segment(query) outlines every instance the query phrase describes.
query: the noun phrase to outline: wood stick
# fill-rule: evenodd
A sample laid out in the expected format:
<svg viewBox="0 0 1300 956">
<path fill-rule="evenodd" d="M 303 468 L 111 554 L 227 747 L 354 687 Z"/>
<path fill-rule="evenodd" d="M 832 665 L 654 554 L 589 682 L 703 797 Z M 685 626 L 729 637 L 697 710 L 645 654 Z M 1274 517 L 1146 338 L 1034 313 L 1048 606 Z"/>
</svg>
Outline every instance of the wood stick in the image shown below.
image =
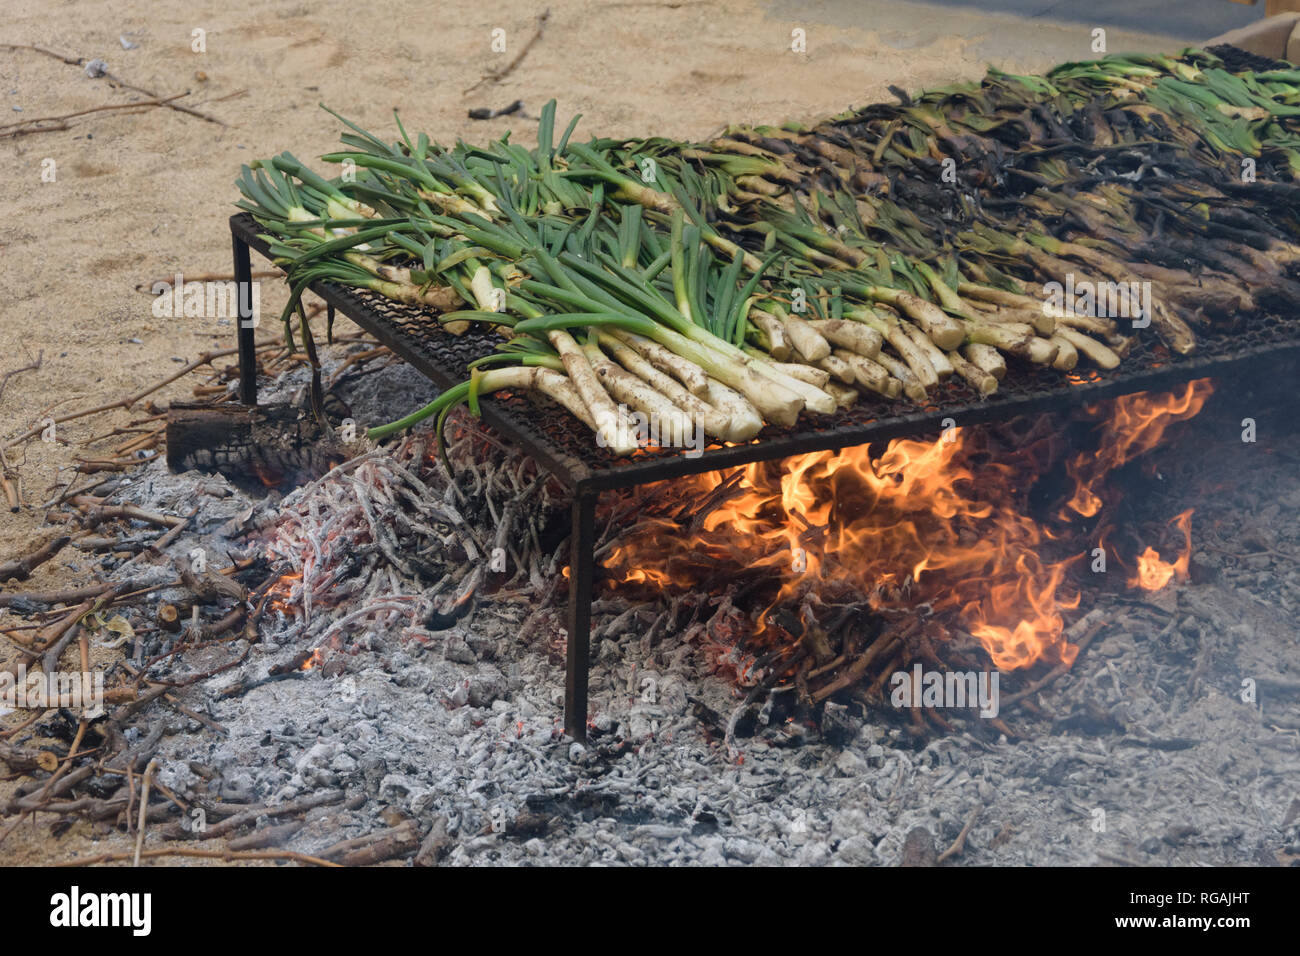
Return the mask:
<svg viewBox="0 0 1300 956">
<path fill-rule="evenodd" d="M 975 821 L 982 810 L 983 806 L 976 806 L 968 816 L 962 829 L 950 847 L 937 857 L 936 863 L 940 864 L 951 858 L 964 852 L 965 843 L 968 835 Z"/>
<path fill-rule="evenodd" d="M 0 564 L 0 583 L 15 579 L 22 581 L 29 578 L 33 570 L 59 553 L 72 539 L 67 535 L 62 535 L 52 539 L 36 550 L 26 555 Z"/>
<path fill-rule="evenodd" d="M 1002 700 L 1000 707 L 1004 709 L 1037 692 L 1050 684 L 1070 670 L 1072 665 L 1059 664 L 1043 677 L 1029 685 L 1020 691 Z M 1085 633 L 1076 642 L 1077 651 L 1076 660 L 1090 644 L 1100 631 L 1110 623 L 1110 618 L 1092 624 Z"/>
<path fill-rule="evenodd" d="M 491 71 L 483 75 L 475 84 L 463 91 L 463 95 L 467 95 L 482 85 L 489 82 L 495 83 L 499 82 L 515 70 L 527 55 L 533 46 L 541 37 L 544 31 L 545 25 L 550 15 L 549 7 L 537 17 L 537 25 L 534 33 L 514 59 L 504 68 L 498 71 Z"/>
<path fill-rule="evenodd" d="M 223 736 L 229 735 L 226 727 L 213 719 L 190 708 L 181 703 L 175 695 L 166 692 L 161 696 L 178 711 Z M 137 678 L 141 678 L 141 671 L 135 668 L 128 661 L 122 661 L 123 665 L 127 671 Z M 171 605 L 164 605 L 164 607 L 171 607 Z"/>
<path fill-rule="evenodd" d="M 102 582 L 84 587 L 58 591 L 0 594 L 0 607 L 7 607 L 16 602 L 51 605 L 60 604 L 70 604 L 99 596 L 115 590 L 119 585 L 112 582 Z"/>
<path fill-rule="evenodd" d="M 305 826 L 305 820 L 295 820 L 286 823 L 257 830 L 250 834 L 230 840 L 227 845 L 233 851 L 261 849 L 280 845 Z"/>
<path fill-rule="evenodd" d="M 42 130 L 36 124 L 51 123 L 65 123 L 58 129 L 67 129 L 66 120 L 72 118 L 99 112 L 147 107 L 164 106 L 189 93 L 178 93 L 165 98 L 138 102 L 104 105 L 57 116 L 33 118 L 0 126 L 0 137 L 12 137 Z"/>
<path fill-rule="evenodd" d="M 143 851 L 139 854 L 140 858 L 175 856 L 215 859 L 231 862 L 243 860 L 266 860 L 279 859 L 325 867 L 338 868 L 338 864 L 309 855 L 290 851 L 252 851 L 208 850 L 184 847 L 170 847 Z M 87 858 L 60 862 L 52 865 L 58 867 L 79 867 L 133 859 L 134 854 L 130 852 L 110 852 Z"/>
<path fill-rule="evenodd" d="M 387 839 L 400 830 L 409 830 L 413 825 L 408 821 L 395 827 L 382 829 L 359 837 L 353 838 L 336 843 L 323 850 L 318 851 L 318 855 L 324 858 L 334 858 Z"/>
<path fill-rule="evenodd" d="M 188 525 L 191 520 L 198 514 L 199 509 L 197 506 L 179 522 L 149 545 L 148 552 L 155 557 L 160 556 L 165 549 L 170 546 Z"/>
<path fill-rule="evenodd" d="M 93 774 L 95 768 L 91 765 L 74 774 L 67 776 L 63 787 L 54 790 L 56 783 L 68 773 L 89 725 L 83 717 L 79 722 L 77 732 L 71 745 L 67 756 L 36 796 L 27 800 L 36 805 L 24 808 L 17 818 L 0 836 L 0 842 L 4 841 L 27 817 L 44 803 L 49 796 L 57 796 L 59 792 L 67 789 L 76 782 Z"/>
<path fill-rule="evenodd" d="M 82 495 L 71 499 L 74 505 L 88 509 L 84 523 L 86 530 L 90 530 L 107 520 L 122 519 L 135 520 L 170 529 L 184 524 L 186 519 L 171 515 L 166 515 L 148 511 L 133 505 L 109 505 L 101 504 L 94 498 Z"/>
<path fill-rule="evenodd" d="M 115 454 L 119 457 L 132 454 L 156 443 L 165 433 L 165 425 L 131 439 L 116 449 Z"/>
<path fill-rule="evenodd" d="M 153 773 L 157 765 L 156 759 L 151 759 L 146 767 L 141 786 L 141 795 L 135 848 L 133 862 L 133 867 L 139 867 L 147 823 L 148 797 Z"/>
<path fill-rule="evenodd" d="M 43 54 L 59 60 L 66 64 L 82 67 L 87 62 L 86 58 L 66 55 L 35 44 L 22 44 L 0 43 L 0 49 L 27 50 Z M 226 126 L 226 124 L 217 118 L 189 107 L 173 103 L 165 103 L 168 108 L 191 115 L 217 125 Z M 138 92 L 155 99 L 160 98 L 158 93 L 130 84 L 106 70 L 103 76 L 120 86 Z"/>
<path fill-rule="evenodd" d="M 21 500 L 17 489 L 14 484 L 10 482 L 8 475 L 9 467 L 7 462 L 0 460 L 0 487 L 2 487 L 11 513 L 16 513 L 21 510 Z"/>
<path fill-rule="evenodd" d="M 346 866 L 365 866 L 370 865 L 418 850 L 420 840 L 414 824 L 407 823 L 394 828 L 387 832 L 384 838 L 369 845 L 346 854 L 340 862 Z"/>
<path fill-rule="evenodd" d="M 215 273 L 209 272 L 196 274 L 182 273 L 183 278 L 187 282 L 233 281 L 235 276 L 231 273 Z M 176 277 L 172 275 L 164 278 L 155 279 L 149 282 L 141 283 L 135 286 L 136 291 L 142 291 L 151 293 L 154 287 L 161 284 L 173 284 Z M 250 273 L 250 278 L 275 278 L 285 276 L 284 271 L 277 268 L 266 270 L 255 270 Z"/>
<path fill-rule="evenodd" d="M 40 369 L 43 358 L 43 350 L 40 350 L 35 361 L 23 367 L 9 371 L 0 376 L 0 396 L 1 398 L 10 378 L 26 371 Z"/>
<path fill-rule="evenodd" d="M 103 412 L 118 409 L 127 409 L 142 399 L 172 383 L 200 366 L 211 363 L 215 359 L 237 354 L 238 347 L 206 352 L 173 374 L 152 386 L 125 398 L 98 406 L 66 414 L 53 420 L 56 425 Z M 0 450 L 15 446 L 41 434 L 45 427 L 45 422 L 43 421 L 26 432 L 0 446 Z M 277 340 L 267 340 L 255 346 L 261 348 Z"/>
<path fill-rule="evenodd" d="M 346 796 L 343 790 L 327 790 L 277 805 L 260 805 L 235 814 L 199 833 L 188 831 L 178 825 L 173 825 L 164 830 L 164 836 L 169 839 L 192 840 L 201 841 L 220 837 L 255 821 L 262 816 L 273 817 L 304 812 L 319 807 L 343 802 Z"/>
</svg>

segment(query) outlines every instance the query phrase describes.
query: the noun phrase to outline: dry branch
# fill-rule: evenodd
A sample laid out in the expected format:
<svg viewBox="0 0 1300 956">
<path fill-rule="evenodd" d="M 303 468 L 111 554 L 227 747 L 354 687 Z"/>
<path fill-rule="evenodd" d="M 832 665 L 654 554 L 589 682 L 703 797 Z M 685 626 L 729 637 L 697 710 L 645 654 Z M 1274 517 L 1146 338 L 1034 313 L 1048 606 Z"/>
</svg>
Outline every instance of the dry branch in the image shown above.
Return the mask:
<svg viewBox="0 0 1300 956">
<path fill-rule="evenodd" d="M 12 580 L 26 580 L 35 568 L 58 554 L 72 539 L 70 535 L 63 535 L 53 539 L 29 554 L 0 564 L 0 583 Z"/>
<path fill-rule="evenodd" d="M 22 44 L 0 43 L 0 49 L 25 50 L 36 52 L 57 59 L 66 64 L 82 67 L 89 61 L 85 58 L 63 54 L 35 44 Z M 160 99 L 160 95 L 150 90 L 129 83 L 106 70 L 102 75 L 111 82 L 121 87 L 141 93 L 155 100 Z M 215 117 L 192 108 L 171 102 L 161 104 L 171 109 L 191 115 L 217 125 L 226 126 L 224 122 Z M 189 95 L 187 91 L 179 96 Z"/>
<path fill-rule="evenodd" d="M 537 41 L 541 38 L 550 15 L 549 7 L 537 17 L 537 25 L 534 33 L 514 59 L 502 69 L 498 71 L 490 71 L 482 76 L 475 84 L 463 91 L 463 96 L 468 94 L 486 83 L 497 83 L 512 73 L 524 59 Z"/>
<path fill-rule="evenodd" d="M 128 103 L 103 105 L 57 116 L 34 118 L 0 126 L 0 138 L 13 137 L 39 132 L 69 129 L 66 120 L 77 117 L 99 112 L 161 106 L 165 106 L 188 93 L 180 93 L 164 98 Z M 49 123 L 58 124 L 53 126 L 41 125 Z"/>
<path fill-rule="evenodd" d="M 2 397 L 6 388 L 10 378 L 28 370 L 38 370 L 41 366 L 43 358 L 43 349 L 38 354 L 37 358 L 31 363 L 25 366 L 7 372 L 0 376 L 0 397 Z"/>
</svg>

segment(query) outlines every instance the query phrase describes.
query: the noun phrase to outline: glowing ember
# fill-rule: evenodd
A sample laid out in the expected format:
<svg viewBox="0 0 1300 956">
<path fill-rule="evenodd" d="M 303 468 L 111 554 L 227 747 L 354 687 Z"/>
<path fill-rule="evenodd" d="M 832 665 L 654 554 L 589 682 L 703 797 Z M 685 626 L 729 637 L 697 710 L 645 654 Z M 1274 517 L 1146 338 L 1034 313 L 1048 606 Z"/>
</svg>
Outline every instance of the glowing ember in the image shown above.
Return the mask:
<svg viewBox="0 0 1300 956">
<path fill-rule="evenodd" d="M 1191 548 L 1191 519 L 1193 512 L 1189 510 L 1177 516 L 1172 522 L 1184 535 L 1184 547 L 1180 555 L 1173 563 L 1165 562 L 1154 548 L 1148 546 L 1138 558 L 1137 574 L 1127 582 L 1129 587 L 1153 592 L 1161 590 L 1173 579 L 1183 580 L 1187 577 Z"/>
<path fill-rule="evenodd" d="M 315 648 L 303 662 L 298 669 L 301 671 L 309 671 L 320 665 L 323 661 L 324 655 L 322 648 Z"/>
<path fill-rule="evenodd" d="M 266 591 L 266 600 L 271 608 L 286 614 L 290 613 L 292 605 L 297 601 L 300 587 L 303 580 L 303 572 L 287 572 L 274 581 Z"/>
</svg>

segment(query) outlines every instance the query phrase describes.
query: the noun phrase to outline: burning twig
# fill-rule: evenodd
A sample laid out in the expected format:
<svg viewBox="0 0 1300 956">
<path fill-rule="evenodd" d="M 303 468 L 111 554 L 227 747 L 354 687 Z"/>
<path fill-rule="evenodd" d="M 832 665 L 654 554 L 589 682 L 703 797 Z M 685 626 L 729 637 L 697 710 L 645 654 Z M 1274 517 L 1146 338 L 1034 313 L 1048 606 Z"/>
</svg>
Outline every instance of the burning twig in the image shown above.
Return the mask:
<svg viewBox="0 0 1300 956">
<path fill-rule="evenodd" d="M 1101 631 L 1111 622 L 1103 608 L 1095 608 L 1077 622 L 1070 630 L 1077 633 L 1077 637 L 1071 634 L 1070 638 L 1077 648 L 1077 654 L 1081 655 Z M 1036 693 L 1056 680 L 1070 670 L 1071 664 L 1061 663 L 1041 678 L 1033 682 L 1020 691 L 1002 699 L 1000 706 L 1004 709 Z"/>
</svg>

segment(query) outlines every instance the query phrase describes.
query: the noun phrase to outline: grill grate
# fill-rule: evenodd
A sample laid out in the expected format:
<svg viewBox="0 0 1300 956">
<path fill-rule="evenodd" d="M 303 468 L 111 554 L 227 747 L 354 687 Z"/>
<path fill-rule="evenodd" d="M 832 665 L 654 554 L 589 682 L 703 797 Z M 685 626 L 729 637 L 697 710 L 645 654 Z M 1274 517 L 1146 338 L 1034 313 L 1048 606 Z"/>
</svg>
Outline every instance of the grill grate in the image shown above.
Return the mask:
<svg viewBox="0 0 1300 956">
<path fill-rule="evenodd" d="M 1084 404 L 1115 395 L 1162 387 L 1211 374 L 1245 360 L 1300 350 L 1300 319 L 1261 315 L 1233 332 L 1198 333 L 1198 350 L 1190 357 L 1175 355 L 1162 345 L 1152 327 L 1135 333 L 1133 347 L 1118 370 L 1107 371 L 1090 367 L 1073 376 L 1011 359 L 1015 367 L 993 396 L 984 398 L 955 375 L 931 390 L 931 401 L 925 406 L 864 395 L 852 406 L 824 416 L 804 413 L 794 428 L 765 427 L 754 440 L 741 446 L 711 446 L 694 459 L 679 449 L 645 449 L 621 458 L 598 446 L 586 426 L 544 399 L 500 393 L 482 403 L 485 420 L 509 439 L 516 440 L 571 490 L 583 493 L 618 488 L 818 450 L 839 448 L 939 430 L 946 424 L 968 424 Z M 459 338 L 443 331 L 427 310 L 400 304 L 368 291 L 319 284 L 312 289 L 443 388 L 464 380 L 467 362 L 491 352 L 498 338 L 478 325 Z M 239 214 L 230 221 L 235 236 L 266 256 L 267 249 L 250 214 Z"/>
</svg>

